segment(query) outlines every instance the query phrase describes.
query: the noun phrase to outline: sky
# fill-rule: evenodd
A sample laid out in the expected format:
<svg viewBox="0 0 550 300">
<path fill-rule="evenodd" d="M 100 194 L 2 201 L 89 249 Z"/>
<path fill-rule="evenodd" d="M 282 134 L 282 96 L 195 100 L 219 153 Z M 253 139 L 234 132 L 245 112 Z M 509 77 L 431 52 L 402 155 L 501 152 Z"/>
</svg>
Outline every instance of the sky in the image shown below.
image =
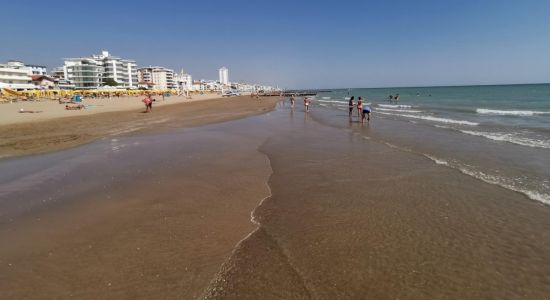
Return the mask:
<svg viewBox="0 0 550 300">
<path fill-rule="evenodd" d="M 188 72 L 196 79 L 217 79 L 217 71 L 222 65 L 230 68 L 230 80 L 277 85 L 284 88 L 341 88 L 531 83 L 550 83 L 550 1 L 472 0 L 330 1 L 240 1 L 198 1 L 138 0 L 132 1 L 98 0 L 16 1 L 2 0 L 0 52 L 0 63 L 13 59 L 52 68 L 63 64 L 63 58 L 86 56 L 107 50 L 114 55 L 136 60 L 139 66 L 157 65 Z"/>
</svg>

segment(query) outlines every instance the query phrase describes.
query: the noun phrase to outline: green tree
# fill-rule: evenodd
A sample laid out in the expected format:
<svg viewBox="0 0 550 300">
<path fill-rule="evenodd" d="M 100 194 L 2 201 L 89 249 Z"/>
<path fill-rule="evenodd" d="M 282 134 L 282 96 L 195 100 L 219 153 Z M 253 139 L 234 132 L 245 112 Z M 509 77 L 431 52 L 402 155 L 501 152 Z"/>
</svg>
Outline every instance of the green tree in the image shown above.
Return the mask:
<svg viewBox="0 0 550 300">
<path fill-rule="evenodd" d="M 103 78 L 103 85 L 112 86 L 118 86 L 118 84 L 114 79 L 110 78 L 106 77 L 108 78 Z"/>
</svg>

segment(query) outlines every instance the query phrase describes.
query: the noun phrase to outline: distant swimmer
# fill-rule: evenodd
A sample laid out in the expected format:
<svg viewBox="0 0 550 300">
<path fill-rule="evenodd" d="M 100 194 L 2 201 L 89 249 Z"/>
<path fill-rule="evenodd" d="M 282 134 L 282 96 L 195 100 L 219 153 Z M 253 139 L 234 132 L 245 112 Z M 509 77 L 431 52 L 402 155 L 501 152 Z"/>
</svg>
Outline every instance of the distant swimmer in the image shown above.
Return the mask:
<svg viewBox="0 0 550 300">
<path fill-rule="evenodd" d="M 395 94 L 397 95 L 394 97 L 395 102 L 398 102 L 400 97 L 399 94 Z"/>
<path fill-rule="evenodd" d="M 360 97 L 358 98 L 357 107 L 358 116 L 360 119 L 362 112 L 363 106 L 362 97 Z"/>
<path fill-rule="evenodd" d="M 388 101 L 391 102 L 393 101 L 393 96 L 391 93 L 388 98 Z"/>
<path fill-rule="evenodd" d="M 362 110 L 362 123 L 364 123 L 366 117 L 367 122 L 368 121 L 370 121 L 370 116 L 371 110 L 369 106 L 365 104 L 364 103 Z"/>
<path fill-rule="evenodd" d="M 349 116 L 351 119 L 353 111 L 355 105 L 354 102 L 354 96 L 351 96 L 350 100 L 349 101 Z"/>
</svg>

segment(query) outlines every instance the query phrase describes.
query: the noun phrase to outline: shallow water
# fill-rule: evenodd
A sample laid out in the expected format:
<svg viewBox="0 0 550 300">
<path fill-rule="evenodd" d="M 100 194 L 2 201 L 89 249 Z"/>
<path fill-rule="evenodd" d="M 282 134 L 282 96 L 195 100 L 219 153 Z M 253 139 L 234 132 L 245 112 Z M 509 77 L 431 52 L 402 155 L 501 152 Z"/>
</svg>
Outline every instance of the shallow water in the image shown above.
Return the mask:
<svg viewBox="0 0 550 300">
<path fill-rule="evenodd" d="M 306 115 L 298 107 L 293 111 L 287 107 L 278 112 L 290 116 L 289 120 L 282 119 L 281 123 L 292 125 L 292 131 L 271 136 L 260 150 L 269 157 L 273 172 L 269 183 L 273 194 L 253 214 L 262 227 L 241 244 L 210 289 L 208 298 L 290 298 L 289 291 L 297 298 L 397 298 L 401 299 L 466 298 L 544 298 L 550 291 L 550 261 L 549 208 L 518 193 L 487 183 L 448 167 L 436 164 L 420 153 L 415 153 L 379 139 L 380 127 L 396 121 L 372 122 L 369 126 L 356 122 L 348 123 L 346 115 L 341 118 L 317 109 Z"/>
<path fill-rule="evenodd" d="M 324 122 L 340 126 L 338 116 L 348 109 L 339 105 L 347 104 L 347 94 L 365 97 L 367 102 L 371 102 L 374 117 L 398 122 L 379 122 L 377 137 L 399 147 L 423 154 L 434 161 L 454 168 L 475 178 L 525 194 L 531 199 L 550 205 L 550 133 L 550 84 L 536 85 L 441 87 L 336 90 L 330 94 L 332 103 L 317 102 L 318 106 L 328 110 Z M 401 94 L 399 103 L 387 101 L 388 94 Z"/>
</svg>

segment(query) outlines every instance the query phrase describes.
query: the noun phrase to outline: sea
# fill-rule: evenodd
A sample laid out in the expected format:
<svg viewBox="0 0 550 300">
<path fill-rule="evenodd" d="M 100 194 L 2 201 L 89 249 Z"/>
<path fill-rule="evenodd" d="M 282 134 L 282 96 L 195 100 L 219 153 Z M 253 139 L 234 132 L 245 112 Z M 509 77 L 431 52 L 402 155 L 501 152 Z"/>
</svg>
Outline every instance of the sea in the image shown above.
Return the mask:
<svg viewBox="0 0 550 300">
<path fill-rule="evenodd" d="M 356 103 L 359 96 L 372 110 L 372 121 L 367 125 L 377 129 L 370 132 L 371 137 L 403 150 L 418 153 L 430 159 L 437 164 L 446 166 L 485 182 L 521 193 L 533 200 L 550 205 L 550 84 L 527 84 L 519 85 L 384 88 L 363 88 L 341 89 L 320 93 L 312 100 L 313 104 L 327 111 L 325 122 L 334 117 L 347 117 L 349 97 L 354 96 Z M 390 101 L 390 96 L 399 95 L 399 101 Z M 393 120 L 398 122 L 379 122 L 382 120 Z M 354 117 L 349 121 L 356 122 L 355 110 Z"/>
</svg>

